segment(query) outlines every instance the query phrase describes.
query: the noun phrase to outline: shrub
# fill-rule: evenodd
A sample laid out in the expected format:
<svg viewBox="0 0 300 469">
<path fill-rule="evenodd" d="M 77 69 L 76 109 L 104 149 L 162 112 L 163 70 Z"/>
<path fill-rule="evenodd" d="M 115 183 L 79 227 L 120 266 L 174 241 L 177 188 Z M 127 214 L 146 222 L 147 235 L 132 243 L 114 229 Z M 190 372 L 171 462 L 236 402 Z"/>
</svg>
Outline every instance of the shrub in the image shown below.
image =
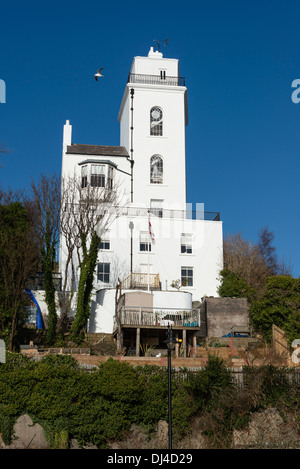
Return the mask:
<svg viewBox="0 0 300 469">
<path fill-rule="evenodd" d="M 226 367 L 224 361 L 219 357 L 215 355 L 209 355 L 208 358 L 206 367 L 198 372 L 190 375 L 187 385 L 196 401 L 199 408 L 210 405 L 212 400 L 216 399 L 221 390 L 223 390 L 232 384 L 231 372 Z"/>
</svg>

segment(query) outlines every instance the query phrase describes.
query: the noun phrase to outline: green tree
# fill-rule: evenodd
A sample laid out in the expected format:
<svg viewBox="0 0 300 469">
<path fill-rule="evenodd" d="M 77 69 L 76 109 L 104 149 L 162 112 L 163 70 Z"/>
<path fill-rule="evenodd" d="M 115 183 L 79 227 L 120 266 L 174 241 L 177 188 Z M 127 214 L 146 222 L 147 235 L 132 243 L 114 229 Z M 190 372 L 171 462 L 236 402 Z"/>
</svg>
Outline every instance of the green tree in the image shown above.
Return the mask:
<svg viewBox="0 0 300 469">
<path fill-rule="evenodd" d="M 2 336 L 9 333 L 9 349 L 14 350 L 17 330 L 24 319 L 24 291 L 28 277 L 35 272 L 39 259 L 39 244 L 33 228 L 33 223 L 30 210 L 30 204 L 27 205 L 27 209 L 19 202 L 10 202 L 0 206 L 0 324 Z"/>
<path fill-rule="evenodd" d="M 250 303 L 252 302 L 256 292 L 254 288 L 247 284 L 247 282 L 236 273 L 232 272 L 227 269 L 225 269 L 220 272 L 221 284 L 218 290 L 219 295 L 222 297 L 228 297 L 247 298 Z"/>
<path fill-rule="evenodd" d="M 255 331 L 259 332 L 269 342 L 272 336 L 272 325 L 275 324 L 287 333 L 288 341 L 291 342 L 295 339 L 299 339 L 300 335 L 300 323 L 299 319 L 300 303 L 300 279 L 294 278 L 290 276 L 272 276 L 267 278 L 266 283 L 266 287 L 263 296 L 257 301 L 252 304 L 249 311 L 251 323 Z"/>
<path fill-rule="evenodd" d="M 97 257 L 100 242 L 100 238 L 95 231 L 94 233 L 88 250 L 86 240 L 85 238 L 82 242 L 83 258 L 80 267 L 80 274 L 77 297 L 76 315 L 71 328 L 71 337 L 76 341 L 81 341 L 90 315 L 91 299 L 92 291 L 93 289 L 94 273 L 96 267 Z"/>
</svg>

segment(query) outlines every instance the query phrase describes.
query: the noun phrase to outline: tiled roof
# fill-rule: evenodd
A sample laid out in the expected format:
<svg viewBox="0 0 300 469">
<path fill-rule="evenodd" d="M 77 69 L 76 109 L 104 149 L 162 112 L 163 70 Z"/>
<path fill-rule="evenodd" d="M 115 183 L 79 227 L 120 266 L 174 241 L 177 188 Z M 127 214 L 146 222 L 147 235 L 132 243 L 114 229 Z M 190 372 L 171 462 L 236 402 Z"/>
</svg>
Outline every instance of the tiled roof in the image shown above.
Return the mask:
<svg viewBox="0 0 300 469">
<path fill-rule="evenodd" d="M 121 146 L 106 146 L 96 145 L 74 144 L 69 145 L 71 146 L 67 146 L 67 154 L 95 155 L 108 156 L 129 157 L 128 153 L 125 147 Z"/>
</svg>

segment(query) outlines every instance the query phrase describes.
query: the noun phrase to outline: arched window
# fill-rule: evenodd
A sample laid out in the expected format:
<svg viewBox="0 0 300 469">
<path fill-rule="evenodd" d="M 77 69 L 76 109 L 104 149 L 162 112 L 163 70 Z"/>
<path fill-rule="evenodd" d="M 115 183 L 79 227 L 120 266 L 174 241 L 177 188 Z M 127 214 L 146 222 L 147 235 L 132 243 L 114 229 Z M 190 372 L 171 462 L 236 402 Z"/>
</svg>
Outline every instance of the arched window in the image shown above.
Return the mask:
<svg viewBox="0 0 300 469">
<path fill-rule="evenodd" d="M 150 160 L 150 183 L 162 184 L 163 182 L 163 159 L 158 155 L 153 155 Z"/>
<path fill-rule="evenodd" d="M 163 134 L 163 113 L 160 107 L 153 107 L 150 111 L 150 135 L 157 136 L 162 136 Z"/>
</svg>

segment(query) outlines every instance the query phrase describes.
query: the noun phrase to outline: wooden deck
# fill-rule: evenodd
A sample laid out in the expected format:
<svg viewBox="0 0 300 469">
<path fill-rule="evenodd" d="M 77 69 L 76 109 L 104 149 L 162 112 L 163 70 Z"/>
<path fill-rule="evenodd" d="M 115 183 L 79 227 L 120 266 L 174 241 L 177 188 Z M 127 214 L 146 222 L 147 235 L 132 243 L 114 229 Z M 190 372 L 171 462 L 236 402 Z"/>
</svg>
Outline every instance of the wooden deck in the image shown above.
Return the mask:
<svg viewBox="0 0 300 469">
<path fill-rule="evenodd" d="M 118 312 L 114 322 L 114 335 L 117 339 L 118 349 L 120 351 L 129 347 L 131 350 L 135 350 L 135 355 L 139 357 L 141 352 L 140 347 L 145 345 L 149 346 L 153 345 L 155 340 L 158 341 L 154 344 L 159 348 L 166 348 L 165 342 L 168 325 L 172 326 L 175 338 L 180 342 L 175 348 L 175 353 L 178 357 L 180 345 L 184 357 L 188 356 L 188 347 L 196 347 L 196 334 L 200 329 L 200 314 L 199 310 L 186 310 L 161 308 L 131 307 L 123 307 L 122 306 Z"/>
</svg>

